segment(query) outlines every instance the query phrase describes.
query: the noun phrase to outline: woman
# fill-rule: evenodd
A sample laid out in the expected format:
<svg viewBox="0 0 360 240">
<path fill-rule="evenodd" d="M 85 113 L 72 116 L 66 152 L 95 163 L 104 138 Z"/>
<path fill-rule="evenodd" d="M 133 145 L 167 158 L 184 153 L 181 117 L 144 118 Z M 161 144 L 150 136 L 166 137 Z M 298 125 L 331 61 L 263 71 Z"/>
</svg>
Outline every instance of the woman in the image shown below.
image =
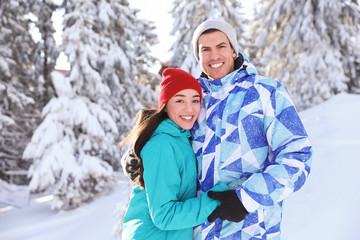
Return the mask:
<svg viewBox="0 0 360 240">
<path fill-rule="evenodd" d="M 200 86 L 197 80 L 188 73 L 179 69 L 167 68 L 163 73 L 159 96 L 159 108 L 155 110 L 145 110 L 141 112 L 136 126 L 122 143 L 134 143 L 133 151 L 139 162 L 139 172 L 136 178 L 130 202 L 124 218 L 122 240 L 133 239 L 157 239 L 179 239 L 183 240 L 192 239 L 193 227 L 207 221 L 208 217 L 221 202 L 210 199 L 205 193 L 201 198 L 196 198 L 197 173 L 195 156 L 189 140 L 190 136 L 190 131 L 200 111 L 200 103 L 202 95 Z M 226 184 L 218 184 L 212 190 L 219 191 L 228 190 Z"/>
</svg>

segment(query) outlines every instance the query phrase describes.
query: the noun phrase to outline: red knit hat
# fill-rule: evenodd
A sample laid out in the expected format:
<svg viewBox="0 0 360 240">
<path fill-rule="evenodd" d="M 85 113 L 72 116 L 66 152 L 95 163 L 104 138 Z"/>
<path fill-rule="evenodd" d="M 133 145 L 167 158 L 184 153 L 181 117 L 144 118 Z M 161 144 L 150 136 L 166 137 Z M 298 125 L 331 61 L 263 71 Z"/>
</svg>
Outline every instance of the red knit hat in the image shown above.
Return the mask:
<svg viewBox="0 0 360 240">
<path fill-rule="evenodd" d="M 202 94 L 201 87 L 198 81 L 190 74 L 178 68 L 166 68 L 163 72 L 162 76 L 162 80 L 160 86 L 160 90 L 158 102 L 160 108 L 164 103 L 165 103 L 173 96 L 177 93 L 183 90 L 188 89 L 193 89 L 199 93 L 201 100 L 202 98 Z"/>
</svg>

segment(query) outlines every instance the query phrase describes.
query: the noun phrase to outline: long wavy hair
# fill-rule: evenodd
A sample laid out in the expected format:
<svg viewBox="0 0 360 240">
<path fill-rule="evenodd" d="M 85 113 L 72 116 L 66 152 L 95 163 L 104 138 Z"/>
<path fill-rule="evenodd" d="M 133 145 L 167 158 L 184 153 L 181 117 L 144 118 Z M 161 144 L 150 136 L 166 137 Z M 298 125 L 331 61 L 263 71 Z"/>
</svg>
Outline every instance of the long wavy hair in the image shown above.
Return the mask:
<svg viewBox="0 0 360 240">
<path fill-rule="evenodd" d="M 128 144 L 132 144 L 133 148 L 132 150 L 134 154 L 138 161 L 138 167 L 137 171 L 138 171 L 137 177 L 133 181 L 135 184 L 140 186 L 140 189 L 145 189 L 145 186 L 143 177 L 143 173 L 144 169 L 143 166 L 143 162 L 140 156 L 140 152 L 152 135 L 161 122 L 169 117 L 165 111 L 166 105 L 165 103 L 161 108 L 156 109 L 142 109 L 136 114 L 135 119 L 137 119 L 137 123 L 131 131 L 119 144 L 123 145 Z"/>
</svg>

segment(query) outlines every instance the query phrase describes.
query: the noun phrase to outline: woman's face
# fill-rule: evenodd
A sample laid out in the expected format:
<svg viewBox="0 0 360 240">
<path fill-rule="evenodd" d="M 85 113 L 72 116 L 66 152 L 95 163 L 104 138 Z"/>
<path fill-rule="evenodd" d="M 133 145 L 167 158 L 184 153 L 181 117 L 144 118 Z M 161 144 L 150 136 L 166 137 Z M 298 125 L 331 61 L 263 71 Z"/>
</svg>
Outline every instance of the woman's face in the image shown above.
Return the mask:
<svg viewBox="0 0 360 240">
<path fill-rule="evenodd" d="M 172 121 L 176 124 L 183 129 L 188 130 L 192 128 L 199 114 L 200 110 L 200 96 L 198 92 L 192 89 L 185 89 L 175 94 L 167 103 L 165 110 Z"/>
</svg>

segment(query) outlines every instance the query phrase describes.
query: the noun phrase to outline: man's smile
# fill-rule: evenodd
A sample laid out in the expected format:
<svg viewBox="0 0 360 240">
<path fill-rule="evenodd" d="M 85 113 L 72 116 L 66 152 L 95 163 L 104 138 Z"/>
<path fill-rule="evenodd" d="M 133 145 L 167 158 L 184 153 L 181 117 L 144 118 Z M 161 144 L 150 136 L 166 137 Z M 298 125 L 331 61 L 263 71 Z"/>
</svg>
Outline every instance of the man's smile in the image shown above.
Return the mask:
<svg viewBox="0 0 360 240">
<path fill-rule="evenodd" d="M 218 68 L 224 64 L 225 63 L 221 62 L 219 63 L 209 64 L 211 68 Z"/>
</svg>

